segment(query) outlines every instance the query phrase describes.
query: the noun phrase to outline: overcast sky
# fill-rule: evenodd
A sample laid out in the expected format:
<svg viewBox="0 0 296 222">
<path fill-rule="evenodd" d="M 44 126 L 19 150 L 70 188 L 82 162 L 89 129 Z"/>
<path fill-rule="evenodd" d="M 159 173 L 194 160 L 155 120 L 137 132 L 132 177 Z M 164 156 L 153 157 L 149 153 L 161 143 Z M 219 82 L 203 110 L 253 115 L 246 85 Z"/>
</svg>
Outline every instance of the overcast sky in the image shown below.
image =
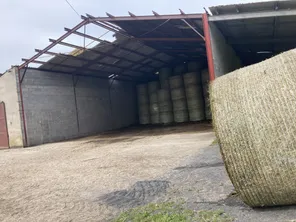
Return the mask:
<svg viewBox="0 0 296 222">
<path fill-rule="evenodd" d="M 0 42 L 0 50 L 1 54 L 0 67 L 0 73 L 10 68 L 11 65 L 21 65 L 21 58 L 29 58 L 34 55 L 34 49 L 37 48 L 41 49 L 49 45 L 48 38 L 57 38 L 64 33 L 64 27 L 71 28 L 81 21 L 79 16 L 72 10 L 65 0 L 0 0 L 1 25 Z M 127 15 L 127 11 L 130 11 L 137 15 L 147 15 L 151 14 L 151 9 L 161 14 L 166 14 L 179 13 L 178 9 L 180 8 L 187 13 L 193 13 L 204 12 L 203 7 L 235 3 L 243 3 L 251 1 L 243 0 L 144 0 L 68 0 L 79 14 L 89 13 L 95 16 L 105 16 L 105 11 L 115 15 Z M 57 49 L 61 52 L 71 51 L 70 49 L 61 48 Z M 103 30 L 99 30 L 100 33 L 96 35 L 103 34 Z M 72 41 L 83 41 L 74 39 Z"/>
</svg>

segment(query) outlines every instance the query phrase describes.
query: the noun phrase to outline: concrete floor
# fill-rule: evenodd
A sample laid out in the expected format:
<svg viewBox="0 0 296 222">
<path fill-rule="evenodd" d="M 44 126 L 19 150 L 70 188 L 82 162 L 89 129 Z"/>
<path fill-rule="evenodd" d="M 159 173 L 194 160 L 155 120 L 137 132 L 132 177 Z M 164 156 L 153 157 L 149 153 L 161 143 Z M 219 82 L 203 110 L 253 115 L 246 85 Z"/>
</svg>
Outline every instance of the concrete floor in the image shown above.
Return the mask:
<svg viewBox="0 0 296 222">
<path fill-rule="evenodd" d="M 209 146 L 214 139 L 214 135 L 209 124 L 193 124 L 175 127 L 155 128 L 144 129 L 137 128 L 104 134 L 72 141 L 50 144 L 24 149 L 0 150 L 0 221 L 105 221 L 117 214 L 122 207 L 127 208 L 150 201 L 156 196 L 160 196 L 169 189 L 171 183 L 158 179 L 180 166 L 182 161 L 198 154 L 202 148 Z M 138 192 L 143 190 L 148 192 Z"/>
</svg>

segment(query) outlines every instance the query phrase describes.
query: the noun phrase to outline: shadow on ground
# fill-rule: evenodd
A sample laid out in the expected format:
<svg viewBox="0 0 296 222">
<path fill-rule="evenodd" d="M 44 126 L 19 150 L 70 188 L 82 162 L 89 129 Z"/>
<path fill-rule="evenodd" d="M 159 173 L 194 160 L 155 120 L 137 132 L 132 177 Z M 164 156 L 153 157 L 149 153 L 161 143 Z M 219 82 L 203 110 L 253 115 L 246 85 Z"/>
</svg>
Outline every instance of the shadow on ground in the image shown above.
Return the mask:
<svg viewBox="0 0 296 222">
<path fill-rule="evenodd" d="M 184 201 L 189 209 L 196 210 L 222 210 L 232 216 L 236 221 L 243 222 L 282 222 L 296 220 L 296 206 L 264 208 L 259 208 L 253 209 L 244 204 L 234 192 L 234 189 L 226 173 L 221 156 L 219 151 L 219 147 L 216 145 L 204 148 L 200 154 L 185 161 L 181 165 L 157 180 L 153 181 L 140 181 L 135 184 L 128 190 L 124 190 L 111 193 L 101 196 L 99 200 L 110 206 L 116 207 L 121 209 L 125 209 L 149 203 L 149 202 Z"/>
<path fill-rule="evenodd" d="M 171 184 L 167 181 L 158 180 L 155 180 L 151 181 L 139 181 L 134 184 L 129 190 L 122 190 L 109 193 L 99 198 L 99 200 L 108 205 L 113 207 L 122 208 L 130 208 L 142 205 L 150 202 L 156 197 L 161 194 L 166 192 L 170 185 Z"/>
</svg>

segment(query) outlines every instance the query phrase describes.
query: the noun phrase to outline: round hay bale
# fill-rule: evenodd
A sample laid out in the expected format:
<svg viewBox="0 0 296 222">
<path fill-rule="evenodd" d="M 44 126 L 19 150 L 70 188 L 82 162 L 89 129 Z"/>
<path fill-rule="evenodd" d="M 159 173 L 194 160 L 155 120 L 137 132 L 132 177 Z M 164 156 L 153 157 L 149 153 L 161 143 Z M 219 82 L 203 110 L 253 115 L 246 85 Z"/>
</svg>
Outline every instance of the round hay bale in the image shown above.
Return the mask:
<svg viewBox="0 0 296 222">
<path fill-rule="evenodd" d="M 177 100 L 181 99 L 186 98 L 184 88 L 179 88 L 171 90 L 171 94 L 172 100 Z"/>
<path fill-rule="evenodd" d="M 172 69 L 167 67 L 166 68 L 162 68 L 159 72 L 159 77 L 160 85 L 161 89 L 167 89 L 169 88 L 169 84 L 168 80 L 172 73 Z"/>
<path fill-rule="evenodd" d="M 172 123 L 174 121 L 174 117 L 172 112 L 171 111 L 169 112 L 161 112 L 160 115 L 160 123 L 167 124 Z"/>
<path fill-rule="evenodd" d="M 195 100 L 187 100 L 187 106 L 189 110 L 192 109 L 201 109 L 203 113 L 204 111 L 204 102 L 201 100 L 197 100 L 193 99 Z"/>
<path fill-rule="evenodd" d="M 204 120 L 205 116 L 203 109 L 188 109 L 189 116 L 189 120 L 192 121 L 199 121 Z"/>
<path fill-rule="evenodd" d="M 215 131 L 219 141 L 225 165 L 230 178 L 237 192 L 242 200 L 251 207 L 285 205 L 296 204 L 296 120 L 294 110 L 296 110 L 296 50 L 291 50 L 257 64 L 243 68 L 218 78 L 211 84 L 211 104 Z"/>
<path fill-rule="evenodd" d="M 203 71 L 202 69 L 202 79 L 203 93 L 205 105 L 205 109 L 206 117 L 207 120 L 211 120 L 212 119 L 212 115 L 211 111 L 209 95 L 209 73 L 208 69 L 204 69 Z"/>
<path fill-rule="evenodd" d="M 156 92 L 149 94 L 149 97 L 150 103 L 157 103 L 158 101 L 158 93 Z"/>
<path fill-rule="evenodd" d="M 159 106 L 159 111 L 162 112 L 166 112 L 171 111 L 173 110 L 173 106 L 171 101 L 164 101 L 166 102 L 162 102 L 158 104 Z"/>
<path fill-rule="evenodd" d="M 181 75 L 177 75 L 177 76 L 170 77 L 169 80 L 170 89 L 182 88 L 184 87 L 183 83 L 183 79 Z"/>
<path fill-rule="evenodd" d="M 184 73 L 187 72 L 187 66 L 184 62 L 183 64 L 181 64 L 177 66 L 173 69 L 173 73 L 176 75 L 179 75 Z"/>
<path fill-rule="evenodd" d="M 161 89 L 162 90 L 158 90 L 158 101 L 160 102 L 169 101 L 170 99 L 170 92 L 169 90 Z"/>
<path fill-rule="evenodd" d="M 149 104 L 149 102 L 148 95 L 142 94 L 138 94 L 138 98 L 137 96 L 138 100 L 138 104 L 141 105 L 145 104 Z"/>
<path fill-rule="evenodd" d="M 150 124 L 150 115 L 144 115 L 139 117 L 139 121 L 141 125 L 145 125 Z"/>
<path fill-rule="evenodd" d="M 202 88 L 199 86 L 195 85 L 191 85 L 187 87 L 186 86 L 185 92 L 186 90 L 186 95 L 187 99 L 192 99 L 203 100 Z"/>
<path fill-rule="evenodd" d="M 187 66 L 188 72 L 195 72 L 200 70 L 202 65 L 200 62 L 188 62 Z"/>
<path fill-rule="evenodd" d="M 201 85 L 201 79 L 200 72 L 190 72 L 183 75 L 183 76 L 185 88 L 189 87 L 191 85 Z"/>
<path fill-rule="evenodd" d="M 150 111 L 151 115 L 158 114 L 159 112 L 159 108 L 158 103 L 154 103 L 150 104 Z"/>
<path fill-rule="evenodd" d="M 173 109 L 174 111 L 183 110 L 187 110 L 187 103 L 186 99 L 180 99 L 178 100 L 174 100 L 173 103 Z"/>
<path fill-rule="evenodd" d="M 139 108 L 139 115 L 141 116 L 145 115 L 149 115 L 149 105 L 147 104 L 143 104 L 145 105 L 140 105 Z"/>
<path fill-rule="evenodd" d="M 150 119 L 151 117 L 151 124 L 159 124 L 160 122 L 160 118 L 159 113 L 157 114 L 151 115 Z"/>
<path fill-rule="evenodd" d="M 148 93 L 150 94 L 155 92 L 159 89 L 160 85 L 158 81 L 151 81 L 153 82 L 149 82 L 148 85 Z"/>
<path fill-rule="evenodd" d="M 147 95 L 148 93 L 148 88 L 147 84 L 139 84 L 141 85 L 137 85 L 137 94 L 140 95 L 144 95 L 142 94 Z"/>
<path fill-rule="evenodd" d="M 177 124 L 178 123 L 188 122 L 189 118 L 188 115 L 188 111 L 186 110 L 177 110 L 179 111 L 174 111 L 174 120 Z"/>
</svg>

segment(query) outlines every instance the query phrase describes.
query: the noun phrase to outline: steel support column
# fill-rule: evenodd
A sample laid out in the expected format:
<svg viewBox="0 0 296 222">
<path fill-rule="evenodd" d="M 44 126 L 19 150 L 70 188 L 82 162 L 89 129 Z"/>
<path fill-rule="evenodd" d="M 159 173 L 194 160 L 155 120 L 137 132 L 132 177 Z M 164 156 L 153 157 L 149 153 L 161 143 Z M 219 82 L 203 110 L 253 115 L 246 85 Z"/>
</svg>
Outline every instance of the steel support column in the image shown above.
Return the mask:
<svg viewBox="0 0 296 222">
<path fill-rule="evenodd" d="M 209 73 L 209 77 L 210 81 L 213 81 L 215 78 L 214 64 L 213 57 L 212 47 L 211 45 L 210 30 L 209 25 L 208 16 L 205 12 L 202 17 L 203 22 L 203 26 L 205 39 L 206 48 L 207 56 L 208 65 Z"/>
</svg>

